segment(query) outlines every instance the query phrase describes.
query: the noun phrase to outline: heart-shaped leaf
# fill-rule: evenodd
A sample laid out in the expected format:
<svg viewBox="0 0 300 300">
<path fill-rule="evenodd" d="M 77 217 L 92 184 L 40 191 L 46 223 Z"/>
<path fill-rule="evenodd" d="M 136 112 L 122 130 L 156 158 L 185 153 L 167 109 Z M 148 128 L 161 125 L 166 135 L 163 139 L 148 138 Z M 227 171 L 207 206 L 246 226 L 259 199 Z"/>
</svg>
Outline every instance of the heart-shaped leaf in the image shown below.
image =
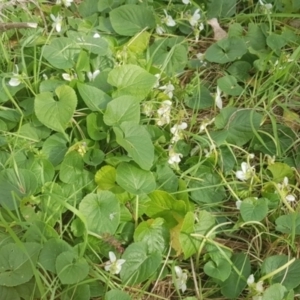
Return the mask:
<svg viewBox="0 0 300 300">
<path fill-rule="evenodd" d="M 259 221 L 263 220 L 266 216 L 268 212 L 268 199 L 264 198 L 257 199 L 252 197 L 253 198 L 248 198 L 244 199 L 241 205 L 240 209 L 241 215 L 244 221 Z"/>
<path fill-rule="evenodd" d="M 122 266 L 121 275 L 122 282 L 126 283 L 131 285 L 140 283 L 150 278 L 155 272 L 158 268 L 161 263 L 161 254 L 157 252 L 150 253 L 147 244 L 143 242 L 139 242 L 137 243 L 133 243 L 127 247 L 122 257 L 122 258 L 126 260 L 125 264 Z"/>
<path fill-rule="evenodd" d="M 64 252 L 63 252 L 57 257 L 55 265 L 58 276 L 62 284 L 75 284 L 80 282 L 81 281 L 88 275 L 89 271 L 89 266 L 85 259 L 81 257 L 78 257 L 75 253 L 75 251 L 66 251 Z"/>
<path fill-rule="evenodd" d="M 135 124 L 134 122 L 124 122 L 118 127 L 114 127 L 113 129 L 116 135 L 116 139 L 117 143 L 123 147 L 133 159 L 142 169 L 149 170 L 152 166 L 154 158 L 154 147 L 149 134 L 144 126 Z"/>
<path fill-rule="evenodd" d="M 75 91 L 69 86 L 63 85 L 56 88 L 55 93 L 58 99 L 56 101 L 53 97 L 53 94 L 49 92 L 44 92 L 37 95 L 35 99 L 34 108 L 37 117 L 41 123 L 53 130 L 60 132 L 64 132 L 75 111 L 77 104 L 77 99 Z"/>
<path fill-rule="evenodd" d="M 105 111 L 103 119 L 105 123 L 106 124 L 110 126 L 115 126 L 119 125 L 123 122 L 128 121 L 134 122 L 139 125 L 140 115 L 140 108 L 139 101 L 133 97 L 131 96 L 122 96 L 117 98 L 116 98 L 108 103 L 106 111 Z"/>
<path fill-rule="evenodd" d="M 4 246 L 0 249 L 0 285 L 11 287 L 19 285 L 27 282 L 34 276 L 33 267 L 36 263 L 40 249 L 40 245 L 37 243 L 23 243 L 21 248 L 17 245 L 12 243 Z"/>
<path fill-rule="evenodd" d="M 117 183 L 125 190 L 133 194 L 139 195 L 140 194 L 147 194 L 151 192 L 155 189 L 156 185 L 155 183 L 155 179 L 153 175 L 150 171 L 143 170 L 129 163 L 122 163 L 117 167 L 116 179 Z"/>
<path fill-rule="evenodd" d="M 86 218 L 87 226 L 89 231 L 99 234 L 107 233 L 114 234 L 119 224 L 120 218 L 120 208 L 118 200 L 112 192 L 108 191 L 101 191 L 96 194 L 89 194 L 83 198 L 79 206 L 79 210 Z"/>
<path fill-rule="evenodd" d="M 204 270 L 205 274 L 213 278 L 220 279 L 218 280 L 224 281 L 228 278 L 231 272 L 231 266 L 229 262 L 225 259 L 220 259 L 216 262 L 210 261 L 205 264 L 204 266 Z"/>
<path fill-rule="evenodd" d="M 110 12 L 110 18 L 111 24 L 113 28 L 118 34 L 126 36 L 132 36 L 144 30 L 145 28 L 150 29 L 154 28 L 156 24 L 154 16 L 152 10 L 145 6 L 136 5 L 132 4 L 127 4 L 129 5 L 124 5 L 119 7 L 115 9 Z"/>
</svg>

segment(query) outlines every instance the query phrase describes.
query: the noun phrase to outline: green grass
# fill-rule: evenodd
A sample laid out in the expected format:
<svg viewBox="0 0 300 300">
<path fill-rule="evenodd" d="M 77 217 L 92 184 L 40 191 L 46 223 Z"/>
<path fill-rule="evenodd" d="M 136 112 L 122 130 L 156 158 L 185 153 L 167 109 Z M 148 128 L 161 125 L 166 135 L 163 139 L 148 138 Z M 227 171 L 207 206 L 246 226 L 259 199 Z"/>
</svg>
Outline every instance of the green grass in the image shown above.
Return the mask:
<svg viewBox="0 0 300 300">
<path fill-rule="evenodd" d="M 299 24 L 300 8 L 297 1 L 191 1 L 190 5 L 179 1 L 82 1 L 55 3 L 33 0 L 15 6 L 13 1 L 5 1 L 0 6 L 2 21 L 10 25 L 0 32 L 0 293 L 4 299 L 106 299 L 184 299 L 188 300 L 227 299 L 299 299 L 300 292 L 299 223 L 299 128 L 299 65 L 300 49 Z M 209 21 L 215 17 L 228 36 L 218 41 Z M 197 8 L 200 16 L 195 27 L 189 22 Z M 19 22 L 37 23 L 37 28 L 27 28 Z M 62 17 L 60 32 L 53 20 Z M 220 93 L 217 101 L 217 87 Z"/>
</svg>

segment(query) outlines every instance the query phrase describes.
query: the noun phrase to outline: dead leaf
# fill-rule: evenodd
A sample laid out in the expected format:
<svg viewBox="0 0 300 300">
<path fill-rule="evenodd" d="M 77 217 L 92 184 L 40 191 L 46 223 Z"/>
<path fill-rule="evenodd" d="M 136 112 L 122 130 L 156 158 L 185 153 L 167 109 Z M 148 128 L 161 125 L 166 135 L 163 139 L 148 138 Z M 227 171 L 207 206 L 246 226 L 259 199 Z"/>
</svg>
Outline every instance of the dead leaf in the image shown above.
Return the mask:
<svg viewBox="0 0 300 300">
<path fill-rule="evenodd" d="M 226 31 L 221 28 L 217 19 L 218 18 L 214 18 L 207 21 L 207 22 L 212 28 L 214 32 L 214 40 L 216 40 L 218 41 L 227 37 L 228 35 Z"/>
</svg>

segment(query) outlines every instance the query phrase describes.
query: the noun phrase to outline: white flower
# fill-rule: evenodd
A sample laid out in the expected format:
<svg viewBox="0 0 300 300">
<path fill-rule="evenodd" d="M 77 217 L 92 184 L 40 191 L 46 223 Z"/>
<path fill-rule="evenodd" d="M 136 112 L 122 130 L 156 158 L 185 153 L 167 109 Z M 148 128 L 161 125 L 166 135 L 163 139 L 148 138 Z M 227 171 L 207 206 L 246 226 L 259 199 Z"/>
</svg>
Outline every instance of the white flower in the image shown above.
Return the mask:
<svg viewBox="0 0 300 300">
<path fill-rule="evenodd" d="M 259 295 L 254 295 L 252 299 L 260 299 L 260 294 L 262 294 L 264 290 L 263 285 L 263 281 L 258 281 L 260 282 L 255 283 L 254 275 L 252 274 L 248 277 L 247 281 L 248 287 L 249 285 L 251 292 Z"/>
<path fill-rule="evenodd" d="M 200 130 L 199 131 L 200 133 L 204 131 L 205 131 L 206 127 L 214 122 L 215 118 L 214 118 L 210 120 L 205 119 L 207 120 L 204 120 L 200 126 Z"/>
<path fill-rule="evenodd" d="M 294 202 L 296 199 L 294 195 L 290 194 L 289 193 L 289 192 L 291 189 L 289 185 L 289 182 L 288 177 L 284 177 L 284 178 L 282 182 L 277 184 L 279 189 L 283 192 L 285 199 L 289 202 Z"/>
<path fill-rule="evenodd" d="M 71 6 L 71 3 L 74 1 L 72 0 L 57 0 L 56 3 L 58 5 L 62 3 L 67 7 Z"/>
<path fill-rule="evenodd" d="M 247 281 L 248 286 L 252 285 L 255 281 L 254 276 L 252 273 L 248 278 Z"/>
<path fill-rule="evenodd" d="M 187 5 L 190 4 L 190 0 L 182 0 L 182 3 Z"/>
<path fill-rule="evenodd" d="M 168 163 L 171 164 L 177 164 L 181 161 L 181 157 L 184 156 L 180 153 L 177 153 L 174 151 L 172 146 L 170 146 L 169 149 L 169 158 Z"/>
<path fill-rule="evenodd" d="M 294 202 L 296 200 L 295 196 L 291 195 L 293 194 L 289 194 L 286 196 L 286 200 L 289 202 Z"/>
<path fill-rule="evenodd" d="M 122 266 L 122 264 L 124 264 L 126 260 L 124 259 L 116 259 L 116 257 L 114 253 L 110 251 L 109 254 L 110 261 L 107 262 L 105 268 L 106 271 L 110 271 L 111 274 L 119 274 L 121 270 Z"/>
<path fill-rule="evenodd" d="M 271 157 L 271 156 L 267 154 L 266 157 L 267 157 L 267 161 L 268 165 L 270 165 L 274 164 L 276 159 L 275 155 Z"/>
<path fill-rule="evenodd" d="M 101 37 L 99 33 L 96 32 L 93 36 L 93 38 L 100 38 Z"/>
<path fill-rule="evenodd" d="M 156 83 L 154 84 L 153 88 L 158 88 L 159 87 L 159 83 L 161 75 L 157 73 L 157 74 L 154 75 L 157 79 Z"/>
<path fill-rule="evenodd" d="M 17 65 L 15 65 L 13 73 L 13 77 L 9 80 L 8 84 L 13 87 L 14 87 L 18 86 L 21 82 L 19 78 L 20 77 L 18 73 L 19 73 L 19 69 Z"/>
<path fill-rule="evenodd" d="M 188 125 L 186 124 L 188 123 L 182 122 L 181 124 L 177 124 L 175 125 L 170 129 L 171 133 L 175 135 L 176 134 L 182 130 L 186 129 Z"/>
<path fill-rule="evenodd" d="M 242 162 L 241 166 L 241 170 L 237 171 L 236 172 L 236 176 L 239 180 L 243 181 L 247 180 L 252 177 L 255 171 L 254 167 L 252 167 L 246 162 Z"/>
<path fill-rule="evenodd" d="M 204 53 L 197 53 L 196 55 L 197 59 L 198 59 L 202 62 L 203 62 L 205 55 Z"/>
<path fill-rule="evenodd" d="M 161 26 L 157 26 L 156 29 L 156 33 L 159 35 L 161 35 L 165 33 L 166 32 L 164 28 Z"/>
<path fill-rule="evenodd" d="M 16 77 L 12 77 L 9 81 L 8 84 L 13 87 L 14 87 L 18 86 L 21 82 L 18 77 L 14 76 Z"/>
<path fill-rule="evenodd" d="M 201 22 L 199 26 L 200 33 L 204 28 L 204 24 Z"/>
<path fill-rule="evenodd" d="M 216 149 L 216 146 L 213 144 L 211 144 L 209 148 L 209 150 L 205 149 L 203 150 L 205 154 L 205 157 L 208 158 L 214 153 L 215 153 Z"/>
<path fill-rule="evenodd" d="M 157 124 L 158 126 L 162 126 L 170 123 L 170 114 L 172 102 L 170 100 L 166 100 L 164 101 L 163 101 L 161 106 L 157 111 L 158 116 L 159 114 L 159 120 L 158 118 Z"/>
<path fill-rule="evenodd" d="M 257 292 L 262 293 L 264 290 L 263 285 L 263 281 L 260 281 L 256 283 L 256 287 L 255 287 Z"/>
<path fill-rule="evenodd" d="M 100 74 L 100 70 L 96 70 L 92 73 L 93 72 L 87 72 L 87 76 L 89 80 L 90 81 L 94 81 L 96 77 Z"/>
<path fill-rule="evenodd" d="M 255 154 L 251 153 L 249 153 L 248 156 L 249 159 L 254 159 L 255 158 Z"/>
<path fill-rule="evenodd" d="M 55 16 L 52 14 L 50 14 L 50 18 L 51 18 L 53 22 L 52 27 L 55 27 L 56 31 L 59 32 L 61 31 L 62 23 L 63 18 L 58 14 L 59 15 Z"/>
<path fill-rule="evenodd" d="M 157 112 L 160 116 L 165 114 L 169 112 L 171 108 L 172 102 L 169 100 L 165 100 L 164 102 L 163 100 L 161 107 L 159 108 Z"/>
<path fill-rule="evenodd" d="M 185 292 L 187 288 L 186 284 L 187 278 L 187 273 L 182 270 L 179 266 L 176 266 L 174 267 L 177 278 L 176 279 L 176 285 L 179 290 L 180 288 L 183 294 Z"/>
<path fill-rule="evenodd" d="M 68 81 L 72 81 L 72 80 L 77 78 L 77 75 L 76 74 L 72 75 L 71 75 L 67 73 L 63 73 L 62 76 L 64 80 Z"/>
<path fill-rule="evenodd" d="M 220 109 L 222 109 L 223 105 L 223 104 L 221 96 L 221 89 L 220 91 L 219 87 L 217 87 L 216 95 L 215 96 L 215 100 L 216 106 Z"/>
<path fill-rule="evenodd" d="M 259 0 L 260 5 L 264 7 L 267 11 L 271 11 L 273 6 L 272 5 L 271 3 L 265 3 L 261 0 Z"/>
<path fill-rule="evenodd" d="M 171 100 L 173 96 L 173 92 L 175 88 L 174 89 L 174 85 L 173 85 L 169 82 L 168 84 L 163 86 L 159 87 L 160 90 L 165 90 L 163 91 L 167 96 L 168 94 L 168 96 Z"/>
<path fill-rule="evenodd" d="M 164 22 L 167 26 L 172 27 L 176 25 L 176 23 L 172 17 L 173 16 L 168 15 L 166 10 L 164 10 L 164 12 L 166 16 L 164 19 Z"/>
<path fill-rule="evenodd" d="M 235 203 L 237 209 L 240 210 L 240 209 L 242 202 L 242 201 L 238 199 Z M 248 279 L 249 279 L 249 278 L 248 277 Z"/>
<path fill-rule="evenodd" d="M 182 130 L 186 129 L 188 127 L 187 123 L 183 122 L 180 124 L 175 124 L 170 130 L 173 135 L 172 139 L 171 140 L 172 143 L 174 143 L 178 141 L 183 138 Z"/>
<path fill-rule="evenodd" d="M 153 103 L 148 101 L 147 101 L 143 103 L 142 106 L 142 113 L 149 117 L 152 116 L 153 112 Z"/>
<path fill-rule="evenodd" d="M 189 19 L 189 23 L 192 24 L 190 25 L 194 27 L 195 26 L 198 24 L 198 20 L 200 19 L 200 15 L 199 13 L 200 9 L 197 9 L 194 13 Z"/>
</svg>

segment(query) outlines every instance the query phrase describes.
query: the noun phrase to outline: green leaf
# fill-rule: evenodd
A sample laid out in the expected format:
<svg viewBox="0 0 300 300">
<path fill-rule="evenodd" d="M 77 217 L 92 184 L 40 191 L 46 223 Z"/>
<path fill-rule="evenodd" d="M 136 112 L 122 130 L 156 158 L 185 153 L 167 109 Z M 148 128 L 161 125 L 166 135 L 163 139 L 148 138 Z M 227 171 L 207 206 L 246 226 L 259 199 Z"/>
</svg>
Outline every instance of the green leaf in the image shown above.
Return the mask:
<svg viewBox="0 0 300 300">
<path fill-rule="evenodd" d="M 275 164 L 269 165 L 267 169 L 272 173 L 273 180 L 276 182 L 282 182 L 284 178 L 284 177 L 293 178 L 294 172 L 292 168 L 288 165 L 284 163 L 278 162 L 273 163 Z"/>
<path fill-rule="evenodd" d="M 245 222 L 252 221 L 256 221 L 258 222 L 262 220 L 267 216 L 268 212 L 268 199 L 264 198 L 257 199 L 253 197 L 249 198 L 247 198 L 243 200 L 240 208 L 241 215 L 243 219 Z"/>
<path fill-rule="evenodd" d="M 166 192 L 162 191 L 154 191 L 148 195 L 150 201 L 146 203 L 147 207 L 145 212 L 149 217 L 154 218 L 160 217 L 165 219 L 168 227 L 171 228 L 178 224 L 178 220 L 183 218 L 189 209 L 184 201 L 180 200 L 176 200 L 176 199 Z"/>
<path fill-rule="evenodd" d="M 122 300 L 131 300 L 132 298 L 127 294 L 123 291 L 119 290 L 110 290 L 109 292 L 105 294 L 105 296 L 104 300 L 117 300 L 115 299 Z"/>
<path fill-rule="evenodd" d="M 105 233 L 114 234 L 119 224 L 120 220 L 120 208 L 118 200 L 112 192 L 108 191 L 101 191 L 96 194 L 89 194 L 83 198 L 79 205 L 79 211 L 85 216 L 88 230 L 97 234 L 101 234 Z"/>
<path fill-rule="evenodd" d="M 235 268 L 232 268 L 232 271 L 230 275 L 221 285 L 221 291 L 222 295 L 230 299 L 234 299 L 238 297 L 247 285 L 246 281 L 250 274 L 251 270 L 250 260 L 249 260 L 248 256 L 243 253 L 239 253 L 233 255 L 231 260 Z M 239 273 L 235 272 L 237 270 Z"/>
<path fill-rule="evenodd" d="M 122 282 L 131 285 L 137 284 L 149 279 L 153 276 L 160 265 L 162 258 L 160 253 L 154 252 L 150 253 L 147 244 L 143 242 L 139 242 L 137 243 L 133 243 L 127 247 L 122 257 L 126 261 L 123 266 L 120 274 Z"/>
<path fill-rule="evenodd" d="M 185 100 L 186 105 L 190 108 L 195 109 L 203 109 L 214 106 L 214 99 L 211 95 L 210 91 L 202 84 L 197 84 L 194 88 L 190 93 L 186 95 Z"/>
<path fill-rule="evenodd" d="M 38 186 L 38 182 L 36 176 L 31 171 L 23 169 L 18 169 L 17 172 L 13 169 L 6 169 L 0 172 L 0 204 L 4 207 L 13 210 L 17 209 L 19 205 L 19 201 L 18 200 L 31 195 L 34 193 Z"/>
<path fill-rule="evenodd" d="M 222 109 L 220 113 L 216 118 L 215 122 L 217 127 L 225 127 L 227 135 L 226 141 L 233 144 L 241 146 L 248 142 L 250 139 L 254 137 L 254 131 L 257 131 L 259 129 L 262 119 L 262 115 L 252 110 L 248 109 L 236 110 L 232 108 L 228 107 L 229 108 Z"/>
<path fill-rule="evenodd" d="M 205 59 L 211 62 L 213 62 L 223 64 L 233 61 L 237 60 L 247 52 L 247 48 L 242 38 L 238 37 L 229 37 L 221 40 L 214 44 L 213 44 L 206 50 L 205 55 Z"/>
<path fill-rule="evenodd" d="M 156 25 L 155 18 L 152 11 L 145 6 L 141 6 L 128 4 L 129 5 L 124 5 L 119 7 L 115 9 L 110 12 L 110 18 L 111 24 L 113 28 L 119 35 L 128 36 L 132 36 L 141 31 L 145 29 L 150 30 L 148 29 L 153 29 Z"/>
<path fill-rule="evenodd" d="M 149 170 L 152 166 L 154 159 L 154 147 L 149 134 L 143 125 L 138 125 L 132 122 L 124 122 L 118 127 L 112 127 L 116 135 L 116 139 L 117 143 L 125 149 L 132 158 L 141 168 L 145 170 Z"/>
<path fill-rule="evenodd" d="M 92 113 L 88 115 L 86 119 L 87 125 L 87 131 L 90 138 L 96 141 L 102 140 L 106 138 L 107 136 L 107 131 L 106 133 L 107 127 L 104 123 L 103 119 L 103 115 L 99 113 Z"/>
<path fill-rule="evenodd" d="M 42 53 L 44 57 L 50 64 L 56 68 L 61 69 L 67 69 L 72 68 L 75 64 L 76 60 L 76 56 L 80 53 L 80 47 L 70 38 L 63 37 L 59 37 L 52 40 L 50 44 L 43 46 L 41 54 Z"/>
<path fill-rule="evenodd" d="M 63 85 L 56 88 L 55 93 L 58 99 L 57 102 L 53 97 L 52 93 L 48 92 L 41 93 L 35 96 L 35 112 L 37 117 L 41 123 L 53 130 L 60 132 L 64 132 L 75 111 L 77 104 L 77 97 L 75 92 L 70 86 Z"/>
<path fill-rule="evenodd" d="M 205 264 L 203 269 L 205 274 L 213 278 L 215 278 L 222 281 L 222 282 L 226 280 L 230 275 L 232 271 L 231 268 L 231 264 L 225 259 L 220 259 L 215 262 L 211 261 L 210 261 Z"/>
<path fill-rule="evenodd" d="M 103 151 L 99 149 L 91 148 L 93 149 L 90 149 L 84 154 L 83 159 L 86 164 L 92 166 L 96 166 L 102 163 L 105 157 L 105 155 Z"/>
<path fill-rule="evenodd" d="M 44 269 L 53 273 L 56 274 L 56 272 L 55 263 L 58 256 L 59 255 L 64 252 L 68 251 L 72 251 L 72 247 L 69 244 L 62 240 L 57 238 L 52 238 L 47 241 L 43 246 L 42 250 L 39 257 L 39 262 Z"/>
<path fill-rule="evenodd" d="M 90 286 L 87 284 L 82 284 L 69 288 L 68 288 L 61 299 L 62 300 L 90 300 L 91 298 Z"/>
<path fill-rule="evenodd" d="M 283 215 L 277 218 L 275 222 L 276 224 L 276 230 L 283 233 L 300 235 L 300 213 L 294 212 L 296 213 L 292 213 L 285 215 Z"/>
<path fill-rule="evenodd" d="M 107 104 L 108 104 L 111 99 L 112 98 L 99 89 L 93 86 L 87 84 L 81 83 L 77 83 L 77 87 L 80 95 L 88 108 L 92 111 L 99 111 L 101 112 L 106 109 Z"/>
<path fill-rule="evenodd" d="M 215 171 L 208 167 L 204 166 L 199 166 L 197 173 L 197 177 L 201 178 L 201 181 L 197 180 L 191 180 L 188 187 L 192 189 L 191 194 L 191 199 L 197 203 L 214 203 L 223 201 L 225 197 L 225 189 L 221 183 L 221 179 L 215 172 Z"/>
<path fill-rule="evenodd" d="M 142 100 L 146 97 L 153 87 L 157 81 L 157 78 L 153 75 L 149 73 L 142 68 L 136 65 L 132 65 L 128 64 L 129 65 L 123 65 L 119 67 L 114 68 L 108 75 L 108 83 L 118 88 L 114 96 L 116 97 L 124 95 L 128 95 L 136 97 L 138 100 Z"/>
<path fill-rule="evenodd" d="M 141 54 L 148 48 L 151 35 L 149 32 L 145 31 L 135 35 L 128 43 L 127 45 L 128 49 L 134 53 L 135 54 Z"/>
<path fill-rule="evenodd" d="M 2 300 L 21 300 L 21 299 L 16 289 L 17 288 L 10 287 L 0 286 L 0 293 Z"/>
<path fill-rule="evenodd" d="M 67 141 L 63 134 L 59 133 L 55 133 L 43 142 L 42 150 L 43 154 L 45 154 L 50 162 L 55 166 L 59 165 L 63 159 L 68 149 L 66 145 Z"/>
<path fill-rule="evenodd" d="M 220 89 L 225 93 L 229 95 L 236 96 L 237 96 L 241 95 L 244 90 L 237 82 L 237 81 L 235 77 L 230 75 L 225 75 L 227 76 L 222 77 L 217 80 L 217 84 Z"/>
<path fill-rule="evenodd" d="M 37 261 L 38 255 L 41 248 L 39 244 L 35 243 L 23 243 L 21 248 L 15 244 L 8 244 L 4 246 L 0 249 L 0 286 L 13 287 L 28 282 L 33 276 L 33 269 Z"/>
<path fill-rule="evenodd" d="M 234 76 L 238 81 L 247 81 L 249 78 L 250 77 L 249 72 L 250 71 L 252 67 L 251 64 L 245 61 L 237 61 L 232 64 L 231 65 L 227 70 L 230 74 Z"/>
<path fill-rule="evenodd" d="M 196 218 L 194 212 L 188 212 L 185 216 L 180 230 L 180 234 L 179 238 L 181 247 L 184 254 L 184 260 L 190 257 L 197 252 L 203 239 L 199 237 L 190 236 L 193 234 L 199 234 L 199 236 L 204 236 L 210 228 L 211 229 L 215 224 L 215 219 L 210 213 L 205 210 L 201 210 L 197 218 L 197 223 L 195 223 Z"/>
<path fill-rule="evenodd" d="M 60 180 L 66 183 L 70 183 L 70 184 L 75 182 L 82 178 L 83 174 L 83 167 L 84 165 L 82 156 L 76 151 L 70 151 L 64 158 L 63 162 L 61 163 L 59 175 Z"/>
<path fill-rule="evenodd" d="M 81 257 L 78 257 L 75 253 L 75 251 L 65 251 L 58 255 L 55 265 L 56 271 L 60 280 L 62 284 L 76 284 L 86 278 L 89 272 L 89 266 L 85 259 Z"/>
<path fill-rule="evenodd" d="M 264 292 L 262 298 L 262 300 L 271 300 L 269 299 L 276 300 L 283 300 L 286 298 L 284 297 L 287 291 L 287 290 L 284 286 L 279 283 L 276 283 L 267 288 Z"/>
<path fill-rule="evenodd" d="M 33 161 L 29 166 L 28 164 L 27 169 L 31 171 L 34 174 L 36 174 L 36 178 L 38 182 L 38 185 L 41 186 L 48 182 L 52 181 L 53 178 L 55 173 L 54 166 L 46 159 L 41 158 L 37 158 L 33 160 Z"/>
<path fill-rule="evenodd" d="M 166 163 L 162 165 L 158 164 L 156 166 L 156 180 L 158 188 L 157 189 L 172 193 L 173 192 L 177 192 L 179 183 L 178 184 L 178 179 L 174 172 L 170 167 L 170 166 L 166 161 Z"/>
<path fill-rule="evenodd" d="M 150 56 L 151 54 L 153 64 L 164 71 L 167 75 L 172 76 L 184 70 L 185 67 L 188 61 L 187 55 L 188 53 L 188 48 L 184 38 L 182 37 L 173 37 L 171 38 L 167 38 L 159 39 L 153 43 L 150 47 Z"/>
<path fill-rule="evenodd" d="M 169 231 L 165 223 L 164 219 L 160 218 L 156 218 L 141 222 L 135 230 L 134 235 L 134 242 L 143 242 L 147 244 L 149 253 L 157 252 L 162 254 L 169 246 L 170 236 Z"/>
<path fill-rule="evenodd" d="M 100 37 L 101 38 L 95 38 L 92 36 L 83 36 L 81 32 L 78 32 L 79 38 L 78 36 L 78 40 L 76 44 L 80 46 L 84 49 L 91 53 L 103 56 L 107 55 L 109 49 L 108 44 L 106 40 Z"/>
<path fill-rule="evenodd" d="M 58 234 L 53 227 L 49 225 L 49 224 L 42 221 L 33 221 L 29 228 L 26 232 L 24 236 L 25 240 L 29 242 L 45 243 L 48 239 L 54 238 L 58 238 Z"/>
<path fill-rule="evenodd" d="M 285 46 L 287 42 L 284 36 L 275 33 L 271 33 L 267 38 L 267 44 L 275 53 L 280 54 L 280 52 L 281 48 Z"/>
<path fill-rule="evenodd" d="M 99 190 L 109 190 L 116 193 L 124 191 L 123 189 L 119 187 L 116 183 L 116 169 L 113 167 L 109 165 L 104 165 L 95 175 L 95 181 L 97 184 Z"/>
<path fill-rule="evenodd" d="M 245 37 L 245 41 L 248 47 L 250 47 L 254 49 L 255 50 L 262 50 L 266 48 L 266 38 L 261 28 L 261 25 L 253 23 L 249 23 L 248 26 L 248 31 Z"/>
<path fill-rule="evenodd" d="M 300 260 L 296 259 L 294 262 L 280 272 L 275 274 L 271 279 L 271 284 L 279 283 L 286 287 L 287 290 L 290 290 L 296 287 L 300 284 Z M 274 256 L 270 256 L 265 259 L 261 267 L 262 275 L 270 274 L 287 263 L 291 259 L 285 255 L 276 255 Z"/>
<path fill-rule="evenodd" d="M 36 141 L 36 142 L 46 138 L 50 135 L 50 129 L 44 126 L 40 126 L 40 123 L 38 127 L 33 123 L 25 123 L 20 129 L 19 134 L 25 138 L 26 137 L 27 137 Z"/>
<path fill-rule="evenodd" d="M 129 121 L 139 124 L 140 118 L 140 108 L 139 101 L 133 97 L 131 96 L 122 96 L 112 100 L 107 106 L 103 119 L 106 125 L 111 126 L 116 126 L 121 125 L 122 122 Z"/>
<path fill-rule="evenodd" d="M 220 17 L 224 18 L 233 16 L 236 12 L 236 4 L 237 0 L 210 0 L 210 2 L 208 6 L 207 16 L 209 20 L 210 19 L 216 17 Z"/>
<path fill-rule="evenodd" d="M 147 194 L 153 191 L 156 186 L 155 179 L 153 175 L 150 171 L 143 170 L 129 163 L 122 163 L 117 167 L 116 180 L 117 182 L 122 188 L 130 193 L 137 195 L 143 194 Z"/>
</svg>

